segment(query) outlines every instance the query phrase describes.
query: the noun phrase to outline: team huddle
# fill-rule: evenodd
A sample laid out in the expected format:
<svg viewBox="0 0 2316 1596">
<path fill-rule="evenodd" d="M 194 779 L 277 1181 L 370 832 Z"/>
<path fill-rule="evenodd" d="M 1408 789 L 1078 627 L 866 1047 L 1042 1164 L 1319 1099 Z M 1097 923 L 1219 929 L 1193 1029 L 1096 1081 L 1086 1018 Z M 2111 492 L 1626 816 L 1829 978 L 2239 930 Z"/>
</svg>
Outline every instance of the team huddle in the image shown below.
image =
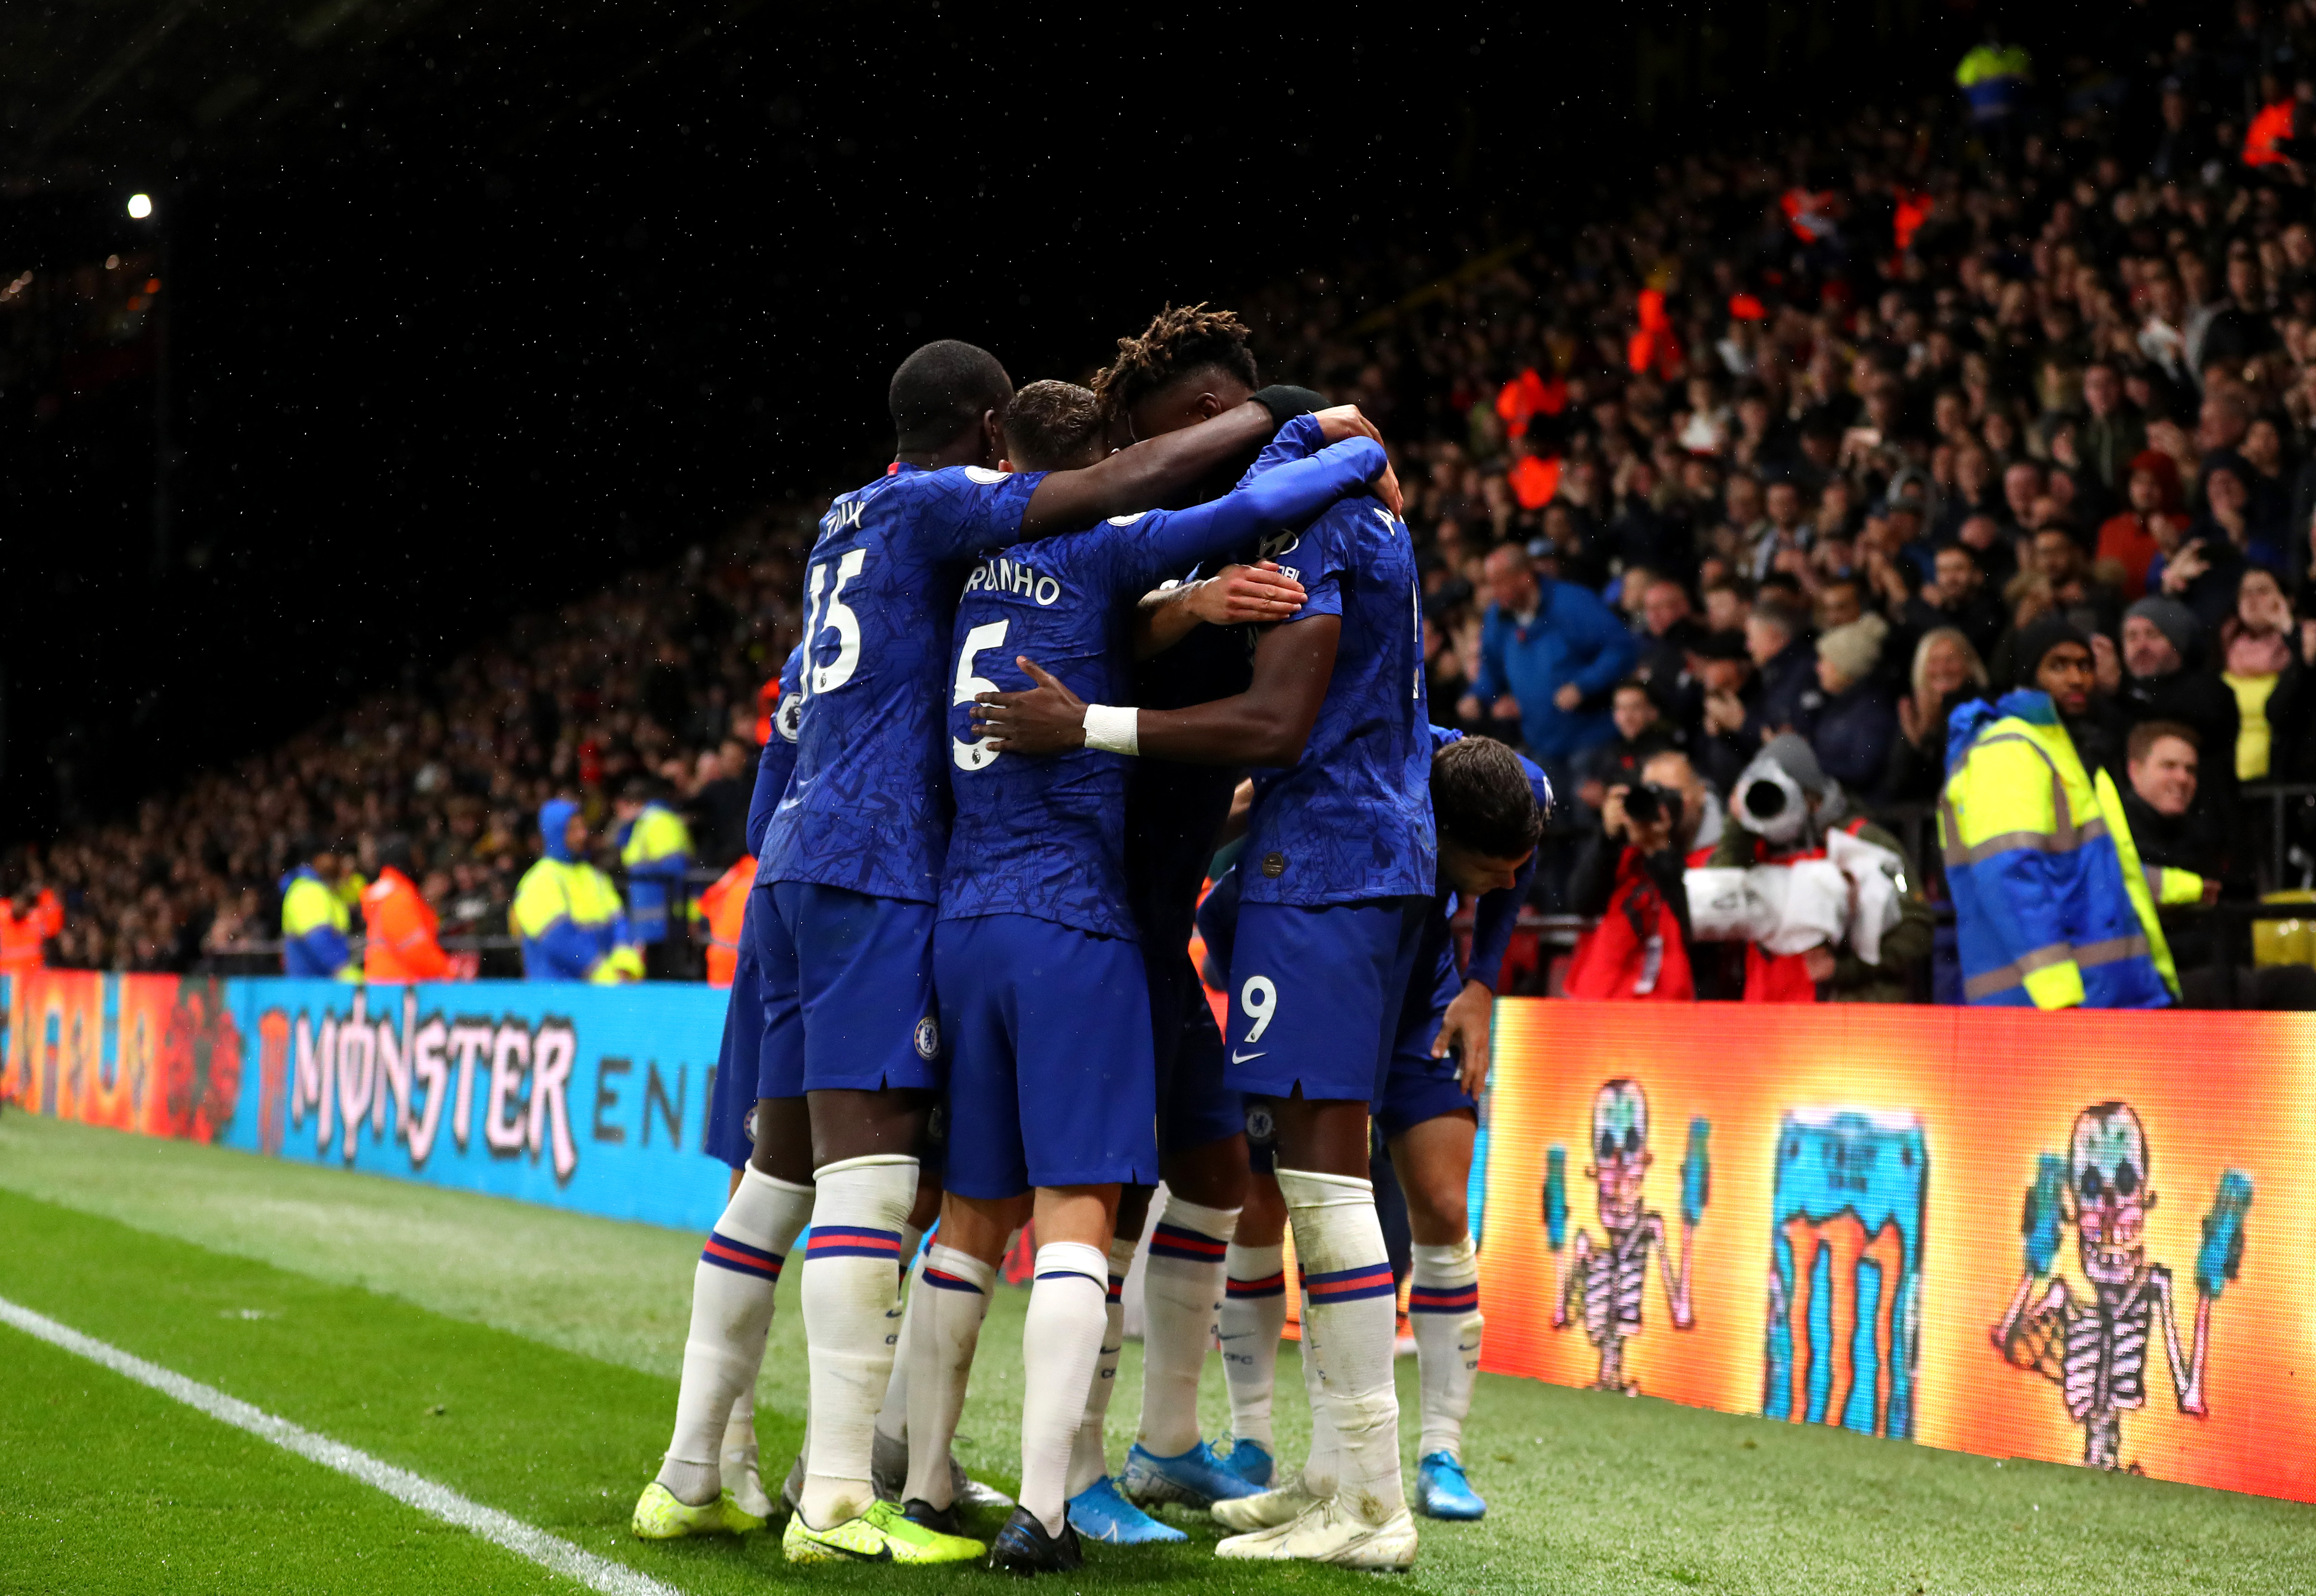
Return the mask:
<svg viewBox="0 0 2316 1596">
<path fill-rule="evenodd" d="M 1368 1172 L 1380 1137 L 1407 1198 L 1422 1427 L 1413 1508 L 1439 1519 L 1482 1515 L 1461 1458 L 1482 1327 L 1465 1204 L 1493 992 L 1551 796 L 1540 771 L 1500 744 L 1429 725 L 1417 566 L 1384 449 L 1358 411 L 1259 380 L 1234 316 L 1170 308 L 1087 388 L 1044 380 L 1018 390 L 986 351 L 945 340 L 911 354 L 891 380 L 895 462 L 825 513 L 806 569 L 804 639 L 787 663 L 749 825 L 759 859 L 718 1066 L 710 1145 L 739 1170 L 697 1271 L 673 1439 L 633 1519 L 646 1538 L 758 1529 L 785 1507 L 790 1561 L 988 1562 L 1021 1574 L 1080 1567 L 1082 1538 L 1125 1545 L 1186 1538 L 1147 1509 L 1174 1502 L 1225 1525 L 1219 1556 L 1406 1569 L 1418 1542 L 1400 1461 L 1395 1282 Z M 999 1264 L 1027 1225 L 1036 1249 L 1026 1323 L 1020 1501 L 992 1545 L 961 1535 L 958 1509 L 1007 1502 L 956 1465 L 950 1449 Z M 760 1483 L 752 1401 L 784 1260 L 808 1226 L 800 1288 L 810 1378 L 806 1440 L 776 1505 Z M 1102 1435 L 1123 1337 L 1120 1294 L 1162 1179 L 1166 1199 L 1147 1246 L 1143 1412 L 1136 1442 L 1113 1474 Z M 1299 1473 L 1278 1468 L 1270 1413 L 1292 1226 L 1313 1443 Z M 1196 1396 L 1206 1355 L 1220 1342 L 1234 1419 L 1226 1451 L 1199 1435 Z M 1189 950 L 1195 929 L 1230 1011 L 1219 1029 Z M 1469 959 L 1459 968 L 1449 917 L 1460 900 L 1474 910 Z"/>
</svg>

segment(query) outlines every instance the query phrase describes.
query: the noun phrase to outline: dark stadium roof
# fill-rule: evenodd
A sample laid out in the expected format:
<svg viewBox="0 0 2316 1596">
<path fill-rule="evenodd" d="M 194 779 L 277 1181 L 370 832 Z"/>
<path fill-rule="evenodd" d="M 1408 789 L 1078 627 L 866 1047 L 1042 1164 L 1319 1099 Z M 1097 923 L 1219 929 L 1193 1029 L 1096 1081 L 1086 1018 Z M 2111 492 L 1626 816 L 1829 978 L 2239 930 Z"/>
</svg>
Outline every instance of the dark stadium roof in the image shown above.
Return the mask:
<svg viewBox="0 0 2316 1596">
<path fill-rule="evenodd" d="M 52 4 L 0 6 L 0 97 L 9 137 L 0 151 L 0 178 L 12 189 L 153 181 L 173 168 L 245 159 L 290 160 L 375 147 L 379 121 L 479 147 L 519 146 L 677 57 L 703 49 L 762 4 L 753 0 L 681 15 L 630 0 L 565 7 L 528 0 L 110 0 Z M 783 5 L 788 22 L 821 4 Z"/>
</svg>

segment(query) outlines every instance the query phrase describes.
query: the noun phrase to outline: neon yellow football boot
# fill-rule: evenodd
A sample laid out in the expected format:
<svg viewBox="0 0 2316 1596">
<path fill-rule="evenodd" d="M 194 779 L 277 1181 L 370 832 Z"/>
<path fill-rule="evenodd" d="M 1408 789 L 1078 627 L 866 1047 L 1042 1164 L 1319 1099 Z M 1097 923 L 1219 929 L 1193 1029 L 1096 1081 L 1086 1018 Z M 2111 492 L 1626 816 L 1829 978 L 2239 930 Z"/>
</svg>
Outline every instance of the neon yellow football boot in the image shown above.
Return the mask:
<svg viewBox="0 0 2316 1596">
<path fill-rule="evenodd" d="M 637 1504 L 631 1522 L 632 1533 L 646 1540 L 668 1540 L 717 1533 L 741 1534 L 762 1529 L 766 1519 L 742 1510 L 730 1489 L 722 1490 L 715 1500 L 695 1506 L 682 1503 L 656 1479 L 646 1487 Z"/>
<path fill-rule="evenodd" d="M 801 1511 L 790 1515 L 783 1537 L 783 1549 L 788 1562 L 803 1564 L 863 1562 L 932 1565 L 977 1561 L 987 1552 L 984 1544 L 964 1537 L 943 1534 L 910 1520 L 897 1504 L 877 1500 L 861 1514 L 821 1529 L 807 1526 Z"/>
</svg>

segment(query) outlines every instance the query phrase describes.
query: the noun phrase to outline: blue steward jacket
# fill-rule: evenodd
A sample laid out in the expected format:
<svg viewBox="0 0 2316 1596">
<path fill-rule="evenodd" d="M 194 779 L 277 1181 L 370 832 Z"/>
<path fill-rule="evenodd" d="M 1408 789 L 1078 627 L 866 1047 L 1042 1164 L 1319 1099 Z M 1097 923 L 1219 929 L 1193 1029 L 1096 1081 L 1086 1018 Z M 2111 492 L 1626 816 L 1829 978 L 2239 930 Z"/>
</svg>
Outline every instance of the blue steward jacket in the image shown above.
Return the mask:
<svg viewBox="0 0 2316 1596">
<path fill-rule="evenodd" d="M 619 830 L 616 838 L 628 878 L 628 911 L 636 941 L 658 943 L 667 937 L 671 910 L 681 913 L 684 899 L 684 879 L 693 848 L 683 820 L 664 805 L 652 801 Z"/>
<path fill-rule="evenodd" d="M 2200 897 L 2201 881 L 2176 871 L 2150 872 L 2142 864 L 2112 779 L 2104 769 L 2087 771 L 2047 693 L 2021 689 L 1991 705 L 1975 701 L 1956 710 L 1949 722 L 1948 777 L 1939 807 L 1939 828 L 1950 894 L 1955 906 L 1964 999 L 1969 1004 L 2028 1007 L 2155 1008 L 2176 1002 L 2177 982 L 2156 903 Z"/>
<path fill-rule="evenodd" d="M 509 918 L 522 947 L 526 979 L 536 981 L 587 981 L 603 985 L 641 978 L 642 967 L 616 887 L 608 876 L 587 862 L 573 858 L 564 842 L 565 828 L 578 806 L 559 798 L 542 805 L 540 821 L 546 851 L 520 881 Z"/>
<path fill-rule="evenodd" d="M 284 971 L 286 976 L 352 981 L 361 978 L 350 945 L 351 915 L 346 903 L 308 866 L 300 866 L 281 878 Z"/>
</svg>

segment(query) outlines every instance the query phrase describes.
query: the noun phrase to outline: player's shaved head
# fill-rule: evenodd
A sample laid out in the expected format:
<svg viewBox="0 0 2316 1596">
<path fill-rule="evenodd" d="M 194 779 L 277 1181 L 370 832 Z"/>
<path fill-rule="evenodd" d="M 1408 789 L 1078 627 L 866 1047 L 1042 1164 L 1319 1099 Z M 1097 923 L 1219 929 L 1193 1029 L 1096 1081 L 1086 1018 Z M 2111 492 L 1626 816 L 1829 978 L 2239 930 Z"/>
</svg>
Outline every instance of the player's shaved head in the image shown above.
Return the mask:
<svg viewBox="0 0 2316 1596">
<path fill-rule="evenodd" d="M 1467 736 L 1436 750 L 1429 780 L 1438 826 L 1442 837 L 1493 860 L 1524 860 L 1541 836 L 1545 819 L 1519 757 L 1504 744 L 1486 736 Z"/>
<path fill-rule="evenodd" d="M 1249 331 L 1234 313 L 1201 305 L 1163 308 L 1139 336 L 1119 339 L 1118 359 L 1096 377 L 1093 388 L 1107 419 L 1131 421 L 1133 437 L 1147 437 L 1201 420 L 1243 400 L 1259 386 L 1258 366 L 1248 345 Z M 1175 415 L 1149 415 L 1179 387 L 1187 401 L 1195 401 L 1205 388 L 1214 389 L 1214 403 Z"/>
<path fill-rule="evenodd" d="M 1085 387 L 1046 379 L 1027 384 L 1015 394 L 1004 412 L 1002 425 L 1008 459 L 1015 471 L 1046 471 L 1078 469 L 1098 463 L 1102 457 L 1104 423 L 1095 394 Z"/>
<path fill-rule="evenodd" d="M 958 439 L 992 410 L 1002 414 L 1013 394 L 1012 384 L 1002 366 L 991 352 L 958 340 L 940 340 L 922 347 L 907 357 L 895 372 L 888 391 L 888 405 L 901 452 L 936 450 Z"/>
</svg>

